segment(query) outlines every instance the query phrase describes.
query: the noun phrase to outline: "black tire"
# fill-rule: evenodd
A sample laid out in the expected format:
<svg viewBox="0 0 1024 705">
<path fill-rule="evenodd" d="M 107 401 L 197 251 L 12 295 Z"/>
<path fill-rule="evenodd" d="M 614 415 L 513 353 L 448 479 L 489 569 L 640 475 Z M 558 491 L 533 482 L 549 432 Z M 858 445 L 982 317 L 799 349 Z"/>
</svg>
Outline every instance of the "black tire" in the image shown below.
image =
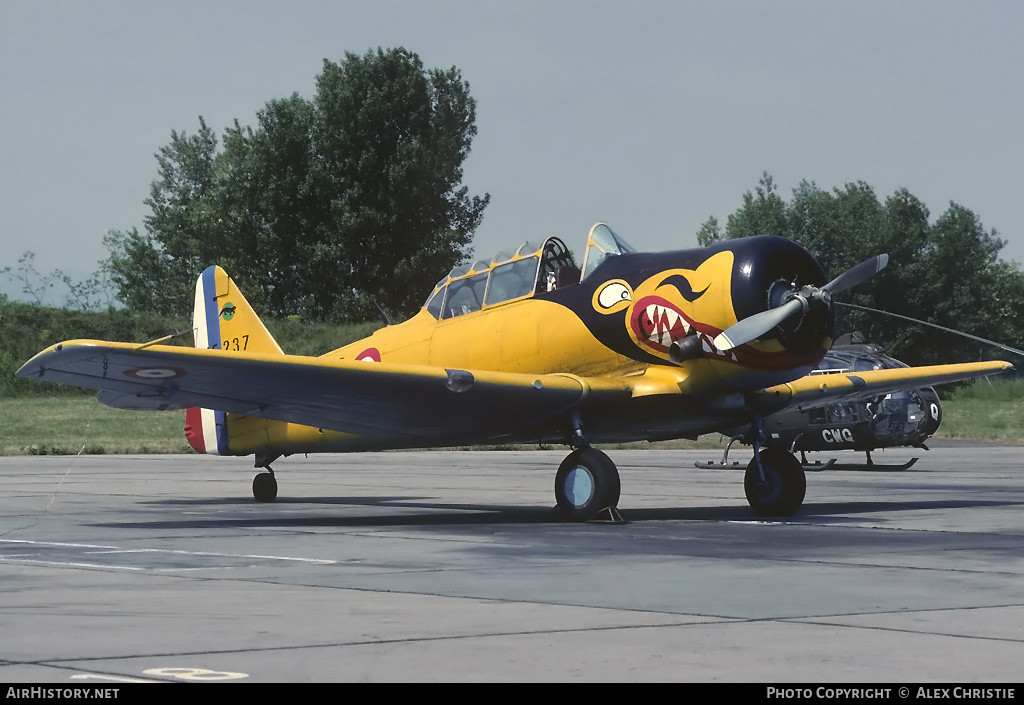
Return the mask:
<svg viewBox="0 0 1024 705">
<path fill-rule="evenodd" d="M 588 447 L 575 450 L 560 465 L 555 480 L 555 493 L 557 508 L 563 518 L 570 521 L 582 522 L 590 519 L 603 509 L 616 506 L 620 495 L 620 479 L 615 465 L 607 455 L 596 449 Z"/>
<path fill-rule="evenodd" d="M 762 483 L 756 460 L 752 459 L 747 468 L 744 480 L 744 487 L 747 500 L 754 511 L 761 516 L 774 517 L 787 517 L 796 512 L 802 504 L 806 493 L 806 477 L 802 466 L 792 453 L 776 449 L 761 450 L 760 456 L 766 482 Z"/>
<path fill-rule="evenodd" d="M 276 478 L 270 472 L 262 472 L 255 475 L 252 485 L 253 497 L 260 502 L 272 502 L 276 499 L 278 490 Z"/>
</svg>

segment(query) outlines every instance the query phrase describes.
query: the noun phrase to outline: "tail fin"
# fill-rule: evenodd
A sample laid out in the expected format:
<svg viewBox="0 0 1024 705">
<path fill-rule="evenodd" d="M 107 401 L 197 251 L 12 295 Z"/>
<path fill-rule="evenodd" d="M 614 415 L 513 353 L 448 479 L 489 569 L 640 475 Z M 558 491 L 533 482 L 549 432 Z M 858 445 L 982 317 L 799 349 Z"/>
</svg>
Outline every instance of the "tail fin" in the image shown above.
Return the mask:
<svg viewBox="0 0 1024 705">
<path fill-rule="evenodd" d="M 193 318 L 193 326 L 195 333 L 195 347 L 224 350 L 230 352 L 250 352 L 276 354 L 284 353 L 247 301 L 233 280 L 218 266 L 211 266 L 202 273 L 197 282 Z"/>
<path fill-rule="evenodd" d="M 283 354 L 282 350 L 247 301 L 233 280 L 218 266 L 210 266 L 197 279 L 193 317 L 195 348 L 222 349 L 226 354 L 243 353 Z M 190 445 L 198 452 L 223 455 L 230 454 L 227 426 L 227 416 L 224 412 L 190 407 L 186 412 L 185 435 Z"/>
</svg>

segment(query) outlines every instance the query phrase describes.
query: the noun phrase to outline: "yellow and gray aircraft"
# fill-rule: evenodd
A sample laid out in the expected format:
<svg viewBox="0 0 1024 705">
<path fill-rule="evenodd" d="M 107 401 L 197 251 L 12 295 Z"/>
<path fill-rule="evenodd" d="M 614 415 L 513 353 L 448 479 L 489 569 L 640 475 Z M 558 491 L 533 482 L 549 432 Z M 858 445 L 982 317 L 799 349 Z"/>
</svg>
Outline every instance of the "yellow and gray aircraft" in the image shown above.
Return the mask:
<svg viewBox="0 0 1024 705">
<path fill-rule="evenodd" d="M 137 409 L 186 409 L 186 437 L 197 451 L 219 455 L 255 455 L 254 497 L 263 502 L 277 498 L 277 482 L 270 463 L 289 454 L 517 443 L 565 443 L 572 449 L 555 474 L 556 507 L 567 520 L 586 521 L 605 511 L 615 516 L 621 487 L 617 468 L 593 443 L 689 438 L 750 423 L 760 431 L 764 417 L 781 409 L 874 398 L 885 393 L 993 374 L 1012 367 L 1006 362 L 988 362 L 810 375 L 831 345 L 834 328 L 832 296 L 867 279 L 887 264 L 886 254 L 872 258 L 829 281 L 815 259 L 796 242 L 771 235 L 725 241 L 708 248 L 656 253 L 639 253 L 602 222 L 591 228 L 581 268 L 558 237 L 455 269 L 435 286 L 419 313 L 403 323 L 382 328 L 369 337 L 316 358 L 284 354 L 225 270 L 211 265 L 197 280 L 194 313 L 195 348 L 82 340 L 64 341 L 41 352 L 20 368 L 18 375 L 100 390 L 99 400 L 111 407 Z M 748 502 L 762 516 L 789 516 L 803 503 L 806 485 L 802 465 L 789 451 L 761 447 L 761 432 L 743 482 Z"/>
</svg>

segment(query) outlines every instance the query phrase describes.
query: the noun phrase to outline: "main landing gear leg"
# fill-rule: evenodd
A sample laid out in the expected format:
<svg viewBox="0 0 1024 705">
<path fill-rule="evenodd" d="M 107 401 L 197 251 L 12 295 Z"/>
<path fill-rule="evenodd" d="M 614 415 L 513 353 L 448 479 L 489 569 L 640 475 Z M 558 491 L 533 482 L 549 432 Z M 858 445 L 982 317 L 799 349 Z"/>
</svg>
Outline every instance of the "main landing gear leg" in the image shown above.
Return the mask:
<svg viewBox="0 0 1024 705">
<path fill-rule="evenodd" d="M 252 489 L 253 495 L 256 500 L 260 502 L 272 502 L 276 500 L 278 489 L 276 478 L 269 464 L 281 456 L 277 455 L 270 456 L 266 455 L 258 455 L 256 459 L 255 468 L 264 468 L 268 471 L 259 473 L 253 478 Z"/>
<path fill-rule="evenodd" d="M 598 518 L 603 514 L 607 514 L 607 519 L 613 522 L 623 522 L 616 508 L 620 493 L 620 481 L 616 466 L 606 454 L 590 446 L 589 441 L 583 433 L 581 420 L 577 414 L 573 416 L 573 435 L 569 443 L 574 449 L 561 464 L 556 474 L 555 483 L 556 509 L 563 518 L 569 521 L 582 522 Z"/>
<path fill-rule="evenodd" d="M 744 480 L 745 494 L 750 505 L 758 515 L 772 517 L 784 517 L 792 515 L 801 505 L 804 499 L 806 490 L 806 477 L 802 466 L 793 453 L 775 449 L 762 449 L 764 435 L 760 416 L 755 414 L 753 421 L 755 431 L 754 448 L 755 454 L 747 468 Z"/>
</svg>

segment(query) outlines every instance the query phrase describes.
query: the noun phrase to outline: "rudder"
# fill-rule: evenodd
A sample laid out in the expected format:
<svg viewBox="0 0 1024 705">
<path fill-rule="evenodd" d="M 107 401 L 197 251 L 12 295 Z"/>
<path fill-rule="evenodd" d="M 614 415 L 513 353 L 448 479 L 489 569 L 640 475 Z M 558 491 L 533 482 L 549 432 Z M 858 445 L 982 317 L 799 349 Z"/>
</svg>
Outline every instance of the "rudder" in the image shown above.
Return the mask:
<svg viewBox="0 0 1024 705">
<path fill-rule="evenodd" d="M 229 352 L 248 352 L 276 354 L 283 354 L 282 350 L 243 295 L 235 283 L 220 266 L 210 266 L 202 273 L 197 281 L 193 319 L 193 326 L 195 333 L 195 348 L 222 349 Z"/>
<path fill-rule="evenodd" d="M 220 266 L 209 266 L 199 277 L 196 284 L 193 318 L 194 347 L 206 349 L 220 349 L 228 353 L 258 353 L 284 355 L 282 350 L 234 282 Z M 186 412 L 185 435 L 190 445 L 200 453 L 223 455 L 230 454 L 227 413 L 220 411 L 190 407 Z"/>
</svg>

